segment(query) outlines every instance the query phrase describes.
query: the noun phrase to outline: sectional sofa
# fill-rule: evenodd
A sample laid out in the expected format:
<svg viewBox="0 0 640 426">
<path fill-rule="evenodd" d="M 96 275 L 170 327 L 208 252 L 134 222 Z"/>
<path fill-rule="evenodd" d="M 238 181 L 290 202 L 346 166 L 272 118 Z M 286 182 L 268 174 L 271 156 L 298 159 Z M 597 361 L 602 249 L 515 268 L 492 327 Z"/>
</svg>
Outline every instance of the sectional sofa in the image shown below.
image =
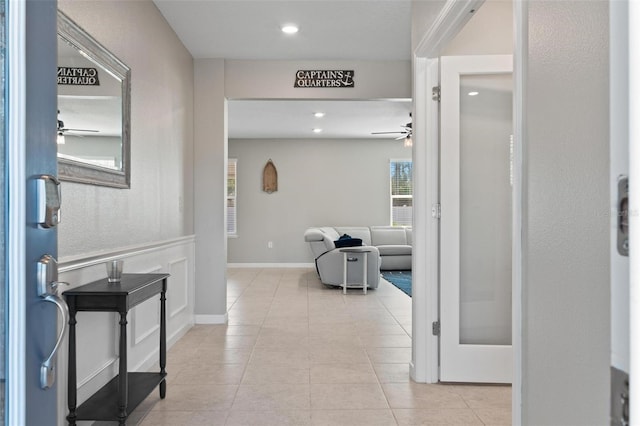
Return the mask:
<svg viewBox="0 0 640 426">
<path fill-rule="evenodd" d="M 307 229 L 304 235 L 305 241 L 309 243 L 312 252 L 315 258 L 316 268 L 322 283 L 329 285 L 340 286 L 343 281 L 343 269 L 344 255 L 334 243 L 342 235 L 346 234 L 362 240 L 362 245 L 371 251 L 367 255 L 367 282 L 369 288 L 377 288 L 379 282 L 381 270 L 411 270 L 412 242 L 412 228 L 385 226 L 370 226 L 368 227 L 314 227 Z M 363 278 L 362 264 L 363 254 L 350 255 L 347 270 L 347 282 L 352 283 L 356 286 L 361 286 Z"/>
</svg>

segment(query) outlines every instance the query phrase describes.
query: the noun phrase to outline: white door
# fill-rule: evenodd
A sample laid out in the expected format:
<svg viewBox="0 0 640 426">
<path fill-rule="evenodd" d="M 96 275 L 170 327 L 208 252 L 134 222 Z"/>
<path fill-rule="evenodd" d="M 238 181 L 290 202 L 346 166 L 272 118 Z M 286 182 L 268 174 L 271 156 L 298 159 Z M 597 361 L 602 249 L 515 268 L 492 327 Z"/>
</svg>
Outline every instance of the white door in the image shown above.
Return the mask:
<svg viewBox="0 0 640 426">
<path fill-rule="evenodd" d="M 511 341 L 512 239 L 511 235 L 512 197 L 511 170 L 513 122 L 512 117 L 512 78 L 513 60 L 511 55 L 441 57 L 441 251 L 440 308 L 441 312 L 440 381 L 448 382 L 511 383 L 513 359 Z"/>
</svg>

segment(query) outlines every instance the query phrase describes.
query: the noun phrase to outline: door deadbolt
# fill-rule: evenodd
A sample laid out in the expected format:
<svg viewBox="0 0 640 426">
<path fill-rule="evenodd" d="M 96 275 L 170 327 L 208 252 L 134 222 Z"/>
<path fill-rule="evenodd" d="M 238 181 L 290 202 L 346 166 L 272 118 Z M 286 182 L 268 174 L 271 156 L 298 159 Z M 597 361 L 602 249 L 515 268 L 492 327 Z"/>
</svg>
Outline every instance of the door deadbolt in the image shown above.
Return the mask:
<svg viewBox="0 0 640 426">
<path fill-rule="evenodd" d="M 616 211 L 617 219 L 617 249 L 620 255 L 625 256 L 629 256 L 629 188 L 628 177 L 624 176 L 621 176 L 618 181 L 618 189 L 617 212 Z"/>
</svg>

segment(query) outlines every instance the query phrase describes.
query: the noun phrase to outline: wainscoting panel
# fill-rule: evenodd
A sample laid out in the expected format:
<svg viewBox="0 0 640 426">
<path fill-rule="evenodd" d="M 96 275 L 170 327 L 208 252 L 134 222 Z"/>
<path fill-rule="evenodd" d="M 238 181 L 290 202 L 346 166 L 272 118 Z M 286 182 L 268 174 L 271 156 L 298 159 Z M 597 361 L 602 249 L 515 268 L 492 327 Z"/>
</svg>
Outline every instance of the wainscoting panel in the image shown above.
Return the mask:
<svg viewBox="0 0 640 426">
<path fill-rule="evenodd" d="M 184 310 L 188 308 L 188 263 L 186 258 L 182 258 L 169 262 L 169 272 L 171 275 L 171 284 L 168 290 L 168 311 L 170 317 L 174 317 Z"/>
<path fill-rule="evenodd" d="M 131 325 L 131 338 L 133 345 L 137 345 L 143 340 L 147 338 L 157 331 L 159 334 L 160 320 L 160 303 L 159 296 L 146 301 L 132 309 L 129 316 Z M 162 273 L 162 266 L 156 265 L 156 266 L 140 272 L 143 273 Z"/>
<path fill-rule="evenodd" d="M 106 277 L 105 261 L 124 258 L 124 273 L 141 273 L 162 272 L 169 273 L 167 297 L 167 347 L 169 348 L 194 325 L 194 258 L 195 242 L 194 235 L 171 240 L 125 248 L 115 251 L 72 258 L 61 258 L 59 264 L 60 280 L 69 283 L 72 288 Z M 119 335 L 118 328 L 119 315 L 111 313 L 81 312 L 77 316 L 77 375 L 78 405 L 85 400 L 117 374 L 119 362 L 118 345 Z M 128 371 L 146 371 L 151 368 L 159 368 L 160 297 L 156 296 L 129 310 L 128 318 Z M 58 356 L 57 369 L 59 425 L 67 414 L 67 384 L 68 342 L 64 342 Z"/>
<path fill-rule="evenodd" d="M 159 298 L 152 298 L 135 307 L 130 311 L 131 337 L 134 345 L 137 345 L 160 329 L 160 302 Z"/>
</svg>

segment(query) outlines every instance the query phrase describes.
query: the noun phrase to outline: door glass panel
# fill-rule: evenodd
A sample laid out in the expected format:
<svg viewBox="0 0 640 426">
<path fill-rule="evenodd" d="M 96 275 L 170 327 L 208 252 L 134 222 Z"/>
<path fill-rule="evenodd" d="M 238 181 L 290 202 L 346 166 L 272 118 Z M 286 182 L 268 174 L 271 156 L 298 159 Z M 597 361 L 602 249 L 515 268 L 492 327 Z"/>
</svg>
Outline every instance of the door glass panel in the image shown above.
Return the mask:
<svg viewBox="0 0 640 426">
<path fill-rule="evenodd" d="M 460 344 L 511 345 L 511 156 L 512 112 L 512 74 L 460 75 Z"/>
</svg>

